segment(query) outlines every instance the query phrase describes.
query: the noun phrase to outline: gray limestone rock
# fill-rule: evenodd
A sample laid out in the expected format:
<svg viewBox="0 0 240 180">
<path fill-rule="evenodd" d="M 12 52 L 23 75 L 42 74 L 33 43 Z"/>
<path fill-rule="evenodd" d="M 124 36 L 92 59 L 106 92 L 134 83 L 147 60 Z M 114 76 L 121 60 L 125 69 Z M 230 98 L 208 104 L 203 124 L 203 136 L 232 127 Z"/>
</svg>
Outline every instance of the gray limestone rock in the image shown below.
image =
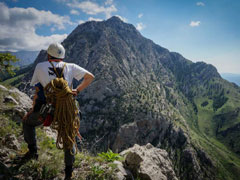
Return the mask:
<svg viewBox="0 0 240 180">
<path fill-rule="evenodd" d="M 112 162 L 117 165 L 118 172 L 116 173 L 117 179 L 118 180 L 130 180 L 134 179 L 134 178 L 131 172 L 127 169 L 125 169 L 123 164 L 121 163 L 123 162 L 117 161 Z"/>
<path fill-rule="evenodd" d="M 5 148 L 1 148 L 0 151 L 0 160 L 2 160 L 8 157 L 9 151 Z M 1 143 L 3 143 L 2 141 Z"/>
<path fill-rule="evenodd" d="M 0 108 L 0 112 L 5 113 L 6 113 L 11 116 L 14 121 L 20 123 L 25 114 L 32 108 L 32 101 L 28 95 L 20 91 L 16 88 L 12 87 L 11 89 L 8 89 L 1 85 L 1 87 L 0 87 L 3 91 L 1 92 L 1 96 L 2 98 L 0 100 L 2 104 L 2 105 Z M 9 103 L 12 105 L 10 106 L 9 106 L 5 103 Z"/>
<path fill-rule="evenodd" d="M 4 99 L 4 103 L 11 103 L 15 105 L 18 105 L 19 104 L 13 97 L 9 95 L 8 97 L 7 95 Z"/>
<path fill-rule="evenodd" d="M 23 109 L 28 110 L 32 107 L 32 101 L 28 95 L 20 91 L 16 88 L 11 88 L 9 92 L 16 95 L 14 96 L 17 98 L 15 98 L 18 102 L 19 103 L 18 106 L 19 107 Z"/>
<path fill-rule="evenodd" d="M 131 148 L 127 149 L 120 153 L 122 155 L 125 157 L 124 167 L 132 172 L 134 176 L 144 180 L 175 180 L 179 179 L 176 176 L 171 162 L 166 151 L 158 148 L 153 147 L 150 143 L 144 146 L 140 146 L 136 144 Z"/>
<path fill-rule="evenodd" d="M 8 91 L 8 90 L 5 86 L 1 85 L 0 84 L 0 89 L 3 91 Z"/>
<path fill-rule="evenodd" d="M 20 144 L 17 139 L 15 135 L 13 134 L 8 134 L 5 136 L 4 143 L 7 147 L 11 149 L 18 150 L 20 149 Z"/>
</svg>

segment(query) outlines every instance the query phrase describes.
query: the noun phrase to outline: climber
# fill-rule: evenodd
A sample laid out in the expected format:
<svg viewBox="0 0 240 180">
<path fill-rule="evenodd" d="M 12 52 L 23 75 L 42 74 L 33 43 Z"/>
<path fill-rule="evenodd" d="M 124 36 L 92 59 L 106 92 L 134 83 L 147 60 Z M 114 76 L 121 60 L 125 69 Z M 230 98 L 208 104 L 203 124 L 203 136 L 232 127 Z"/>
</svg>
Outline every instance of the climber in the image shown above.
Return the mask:
<svg viewBox="0 0 240 180">
<path fill-rule="evenodd" d="M 33 101 L 33 106 L 31 110 L 23 119 L 23 125 L 24 139 L 28 145 L 29 151 L 25 154 L 23 158 L 27 160 L 32 159 L 38 159 L 37 146 L 36 138 L 35 127 L 43 123 L 42 121 L 39 121 L 39 117 L 40 111 L 42 105 L 46 104 L 46 98 L 43 92 L 47 86 L 53 82 L 60 73 L 67 85 L 67 88 L 71 95 L 75 96 L 89 85 L 94 79 L 94 75 L 83 68 L 73 63 L 67 63 L 63 62 L 65 55 L 65 49 L 61 44 L 57 43 L 53 43 L 49 45 L 47 51 L 48 57 L 48 61 L 38 63 L 36 67 L 31 81 L 31 85 L 35 86 L 36 90 L 35 95 Z M 70 148 L 67 146 L 68 148 L 64 148 L 65 175 L 65 179 L 71 179 L 73 168 L 74 157 L 75 147 Z M 72 89 L 72 82 L 74 77 L 78 81 L 83 78 L 83 81 L 78 85 L 76 89 Z"/>
</svg>

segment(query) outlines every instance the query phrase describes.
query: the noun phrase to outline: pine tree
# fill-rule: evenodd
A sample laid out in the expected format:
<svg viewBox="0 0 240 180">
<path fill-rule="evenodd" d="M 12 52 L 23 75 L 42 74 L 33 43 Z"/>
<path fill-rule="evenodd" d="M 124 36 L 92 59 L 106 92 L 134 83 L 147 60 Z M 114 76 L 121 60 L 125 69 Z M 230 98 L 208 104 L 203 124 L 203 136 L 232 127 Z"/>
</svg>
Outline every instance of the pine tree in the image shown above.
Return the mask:
<svg viewBox="0 0 240 180">
<path fill-rule="evenodd" d="M 14 76 L 15 74 L 14 70 L 17 68 L 18 67 L 16 67 L 12 64 L 16 62 L 20 60 L 15 57 L 17 56 L 11 55 L 13 54 L 6 52 L 8 53 L 0 53 L 0 73 L 4 75 L 10 74 L 8 75 Z"/>
</svg>

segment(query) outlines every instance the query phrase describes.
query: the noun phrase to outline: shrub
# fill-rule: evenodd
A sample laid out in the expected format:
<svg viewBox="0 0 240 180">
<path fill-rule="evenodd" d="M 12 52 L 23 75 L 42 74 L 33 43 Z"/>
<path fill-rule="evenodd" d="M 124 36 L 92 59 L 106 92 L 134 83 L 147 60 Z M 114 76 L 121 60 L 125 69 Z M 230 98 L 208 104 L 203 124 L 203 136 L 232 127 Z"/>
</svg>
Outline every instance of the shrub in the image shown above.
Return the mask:
<svg viewBox="0 0 240 180">
<path fill-rule="evenodd" d="M 98 156 L 105 160 L 105 161 L 109 162 L 113 162 L 115 160 L 120 160 L 123 158 L 117 153 L 113 153 L 111 149 L 110 149 L 105 153 L 106 152 L 98 153 Z"/>
<path fill-rule="evenodd" d="M 102 180 L 104 180 L 104 170 L 99 166 L 92 166 L 91 169 L 91 173 L 89 177 L 91 177 L 91 179 Z"/>
</svg>

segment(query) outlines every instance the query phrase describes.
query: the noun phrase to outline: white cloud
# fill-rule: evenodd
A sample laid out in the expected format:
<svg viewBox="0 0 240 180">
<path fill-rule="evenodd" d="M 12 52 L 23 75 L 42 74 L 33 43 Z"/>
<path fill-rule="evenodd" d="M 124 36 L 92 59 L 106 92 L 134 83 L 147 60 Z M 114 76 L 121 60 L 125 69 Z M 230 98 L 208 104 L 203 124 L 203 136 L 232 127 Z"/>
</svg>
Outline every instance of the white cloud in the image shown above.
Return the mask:
<svg viewBox="0 0 240 180">
<path fill-rule="evenodd" d="M 116 7 L 113 5 L 112 4 L 107 6 L 101 6 L 98 4 L 94 2 L 88 1 L 79 2 L 76 0 L 73 1 L 66 4 L 68 5 L 68 6 L 72 8 L 76 8 L 80 9 L 85 13 L 91 15 L 96 15 L 100 13 L 104 13 L 106 16 L 106 18 L 110 18 L 112 13 L 117 11 Z"/>
<path fill-rule="evenodd" d="M 90 17 L 89 16 L 88 21 L 104 21 L 102 19 Z"/>
<path fill-rule="evenodd" d="M 141 23 L 137 23 L 136 28 L 136 29 L 140 31 L 142 30 L 146 27 L 143 23 L 139 22 Z"/>
<path fill-rule="evenodd" d="M 82 24 L 86 22 L 87 21 L 81 20 L 80 21 L 79 19 L 78 24 Z"/>
<path fill-rule="evenodd" d="M 140 18 L 144 15 L 141 13 L 139 15 L 138 13 L 138 18 Z"/>
<path fill-rule="evenodd" d="M 125 18 L 119 15 L 114 15 L 119 18 L 124 22 L 125 22 L 125 23 L 129 21 Z"/>
<path fill-rule="evenodd" d="M 200 25 L 200 21 L 191 21 L 189 25 L 192 27 L 196 27 Z"/>
<path fill-rule="evenodd" d="M 70 14 L 77 15 L 81 14 L 76 10 L 72 9 L 70 12 Z"/>
<path fill-rule="evenodd" d="M 49 11 L 40 11 L 34 8 L 8 8 L 4 3 L 0 3 L 0 21 L 1 25 L 10 25 L 14 26 L 23 25 L 21 26 L 28 25 L 53 25 L 57 28 L 59 29 L 63 29 L 65 28 L 65 24 L 72 24 L 68 16 L 60 16 Z"/>
<path fill-rule="evenodd" d="M 199 6 L 204 6 L 206 5 L 202 2 L 197 2 L 196 5 Z"/>
<path fill-rule="evenodd" d="M 113 2 L 113 0 L 106 0 L 105 3 L 105 5 L 111 5 Z"/>
<path fill-rule="evenodd" d="M 44 49 L 52 42 L 60 42 L 64 40 L 67 36 L 67 34 L 55 34 L 48 36 L 43 36 L 36 34 L 36 29 L 41 26 L 45 25 L 50 27 L 53 32 L 57 29 L 65 29 L 65 25 L 73 25 L 68 16 L 60 16 L 49 11 L 38 10 L 34 8 L 11 8 L 7 7 L 4 3 L 0 3 L 0 50 L 37 50 Z"/>
<path fill-rule="evenodd" d="M 89 17 L 87 21 L 98 21 L 99 23 L 99 21 L 103 21 L 103 19 L 97 18 Z M 82 20 L 80 20 L 79 19 L 78 24 L 82 24 L 86 22 L 86 21 Z"/>
</svg>

